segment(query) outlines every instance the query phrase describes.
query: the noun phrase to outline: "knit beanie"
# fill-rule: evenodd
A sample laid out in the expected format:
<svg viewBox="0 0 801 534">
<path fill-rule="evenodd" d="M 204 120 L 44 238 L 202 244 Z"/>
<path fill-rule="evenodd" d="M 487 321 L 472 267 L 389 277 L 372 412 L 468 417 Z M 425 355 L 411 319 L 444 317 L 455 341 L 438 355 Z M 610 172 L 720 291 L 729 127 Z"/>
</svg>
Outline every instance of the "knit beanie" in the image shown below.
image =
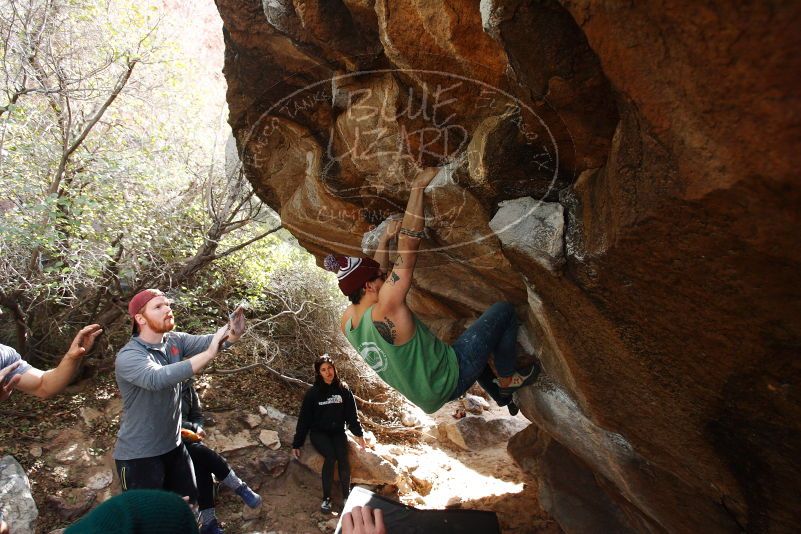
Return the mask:
<svg viewBox="0 0 801 534">
<path fill-rule="evenodd" d="M 194 515 L 186 502 L 178 494 L 160 490 L 129 490 L 102 503 L 79 521 L 66 529 L 65 534 L 105 534 L 109 533 L 122 534 L 197 534 L 198 530 Z"/>
<path fill-rule="evenodd" d="M 132 335 L 136 335 L 139 330 L 135 318 L 135 316 L 149 301 L 158 296 L 162 296 L 163 294 L 159 289 L 145 289 L 136 294 L 129 302 L 128 307 L 129 316 L 131 317 L 133 322 L 132 329 Z"/>
<path fill-rule="evenodd" d="M 324 263 L 325 269 L 337 274 L 339 288 L 344 295 L 348 296 L 353 294 L 364 286 L 367 281 L 377 278 L 380 273 L 380 265 L 372 259 L 346 256 L 330 255 L 325 258 Z"/>
</svg>

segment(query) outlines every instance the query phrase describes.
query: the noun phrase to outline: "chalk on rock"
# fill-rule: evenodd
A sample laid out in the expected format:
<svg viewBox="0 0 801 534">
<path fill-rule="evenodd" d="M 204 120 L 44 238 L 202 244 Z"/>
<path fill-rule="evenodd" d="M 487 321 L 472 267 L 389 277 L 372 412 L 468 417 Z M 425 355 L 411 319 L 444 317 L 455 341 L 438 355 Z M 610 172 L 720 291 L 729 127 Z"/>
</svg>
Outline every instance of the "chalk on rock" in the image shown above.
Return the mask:
<svg viewBox="0 0 801 534">
<path fill-rule="evenodd" d="M 361 244 L 362 250 L 365 255 L 372 257 L 377 249 L 379 240 L 381 236 L 385 231 L 386 227 L 394 220 L 402 220 L 404 214 L 399 212 L 391 214 L 373 229 L 365 233 L 363 236 Z M 390 243 L 390 249 L 394 245 L 394 241 Z"/>
<path fill-rule="evenodd" d="M 564 262 L 564 209 L 561 204 L 544 202 L 530 197 L 523 197 L 499 203 L 499 209 L 489 224 L 501 242 L 504 249 L 509 249 L 530 259 L 536 263 L 551 271 L 556 271 Z"/>
</svg>

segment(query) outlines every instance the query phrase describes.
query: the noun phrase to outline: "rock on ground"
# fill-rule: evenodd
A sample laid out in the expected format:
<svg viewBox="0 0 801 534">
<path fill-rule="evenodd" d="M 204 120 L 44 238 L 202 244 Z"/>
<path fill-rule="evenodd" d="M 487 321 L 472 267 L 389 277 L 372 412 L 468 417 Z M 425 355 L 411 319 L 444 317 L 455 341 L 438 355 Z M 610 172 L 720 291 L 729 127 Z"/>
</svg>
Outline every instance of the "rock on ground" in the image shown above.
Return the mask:
<svg viewBox="0 0 801 534">
<path fill-rule="evenodd" d="M 351 475 L 352 483 L 357 483 L 373 485 L 397 484 L 400 475 L 397 469 L 389 459 L 383 457 L 373 450 L 368 448 L 363 451 L 349 436 L 348 443 L 349 459 L 351 467 Z M 301 463 L 316 472 L 321 473 L 324 458 L 314 448 L 308 441 L 302 449 Z"/>
<path fill-rule="evenodd" d="M 11 531 L 15 534 L 33 534 L 38 515 L 38 511 L 31 492 L 29 480 L 22 466 L 11 456 L 0 457 L 0 507 L 5 511 L 6 521 L 10 526 Z"/>
<path fill-rule="evenodd" d="M 508 441 L 511 437 L 525 428 L 529 423 L 518 418 L 502 417 L 488 419 L 478 416 L 468 416 L 461 419 L 440 423 L 438 429 L 441 439 L 464 450 L 477 451 Z"/>
</svg>

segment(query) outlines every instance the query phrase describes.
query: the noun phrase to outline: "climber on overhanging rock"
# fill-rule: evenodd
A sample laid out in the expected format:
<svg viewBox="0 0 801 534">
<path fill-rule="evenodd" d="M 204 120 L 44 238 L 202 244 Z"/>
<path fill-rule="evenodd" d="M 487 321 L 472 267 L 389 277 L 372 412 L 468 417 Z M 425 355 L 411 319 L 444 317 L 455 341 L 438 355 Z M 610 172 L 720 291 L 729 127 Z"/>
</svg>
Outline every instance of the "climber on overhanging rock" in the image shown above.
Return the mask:
<svg viewBox="0 0 801 534">
<path fill-rule="evenodd" d="M 464 332 L 452 346 L 437 338 L 412 312 L 406 303 L 421 241 L 424 237 L 424 191 L 438 172 L 438 168 L 425 168 L 412 181 L 410 195 L 401 225 L 390 223 L 380 241 L 374 259 L 329 255 L 325 260 L 325 268 L 337 273 L 339 288 L 352 302 L 342 317 L 341 326 L 346 338 L 384 381 L 426 412 L 433 413 L 446 403 L 463 395 L 477 380 L 499 405 L 509 405 L 512 413 L 518 413 L 512 402 L 512 392 L 534 381 L 541 367 L 536 362 L 522 373 L 516 372 L 518 320 L 513 307 L 509 302 L 496 302 Z M 398 234 L 397 260 L 388 274 L 385 268 L 389 265 L 387 243 Z M 488 370 L 489 355 L 493 355 L 497 378 Z"/>
</svg>

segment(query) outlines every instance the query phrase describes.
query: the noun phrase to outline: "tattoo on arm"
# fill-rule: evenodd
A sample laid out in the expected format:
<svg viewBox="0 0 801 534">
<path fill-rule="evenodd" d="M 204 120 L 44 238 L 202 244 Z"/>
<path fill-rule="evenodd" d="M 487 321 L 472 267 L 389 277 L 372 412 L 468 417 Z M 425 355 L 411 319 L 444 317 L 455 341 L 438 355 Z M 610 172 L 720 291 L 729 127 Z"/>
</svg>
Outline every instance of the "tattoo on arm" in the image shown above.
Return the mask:
<svg viewBox="0 0 801 534">
<path fill-rule="evenodd" d="M 373 322 L 376 329 L 382 337 L 383 339 L 392 344 L 397 337 L 397 332 L 394 323 L 386 316 L 383 321 Z"/>
<path fill-rule="evenodd" d="M 393 285 L 400 280 L 400 277 L 394 272 L 392 272 L 389 279 L 386 281 L 391 285 Z"/>
</svg>

